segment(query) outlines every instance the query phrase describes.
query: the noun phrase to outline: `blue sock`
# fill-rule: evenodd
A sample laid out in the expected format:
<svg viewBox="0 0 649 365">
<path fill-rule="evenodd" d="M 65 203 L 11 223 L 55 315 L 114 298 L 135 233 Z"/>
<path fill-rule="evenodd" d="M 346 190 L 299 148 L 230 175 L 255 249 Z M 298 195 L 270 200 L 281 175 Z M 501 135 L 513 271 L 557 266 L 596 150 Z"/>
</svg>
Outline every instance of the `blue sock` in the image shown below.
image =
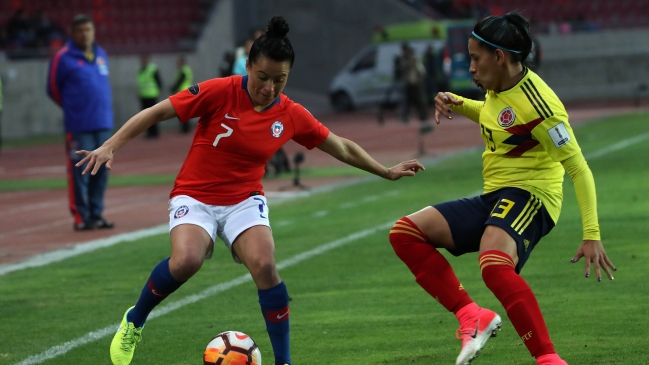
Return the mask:
<svg viewBox="0 0 649 365">
<path fill-rule="evenodd" d="M 147 282 L 143 288 L 140 296 L 135 306 L 127 315 L 127 321 L 134 323 L 135 327 L 142 327 L 151 311 L 169 295 L 178 289 L 184 282 L 177 281 L 171 274 L 169 268 L 169 258 L 161 261 L 153 270 Z"/>
<path fill-rule="evenodd" d="M 263 290 L 258 290 L 259 300 L 272 346 L 275 358 L 275 364 L 282 365 L 291 363 L 290 357 L 289 314 L 289 297 L 284 281 L 274 287 Z"/>
</svg>

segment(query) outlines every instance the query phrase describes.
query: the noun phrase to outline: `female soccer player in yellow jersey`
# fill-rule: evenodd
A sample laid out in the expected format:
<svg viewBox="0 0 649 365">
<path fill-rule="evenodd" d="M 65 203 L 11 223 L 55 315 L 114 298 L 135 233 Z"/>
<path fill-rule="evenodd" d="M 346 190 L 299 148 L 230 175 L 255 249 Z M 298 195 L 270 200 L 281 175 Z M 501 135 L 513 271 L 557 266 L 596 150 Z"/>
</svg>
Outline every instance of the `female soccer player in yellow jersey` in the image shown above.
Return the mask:
<svg viewBox="0 0 649 365">
<path fill-rule="evenodd" d="M 589 277 L 592 264 L 600 282 L 603 269 L 611 280 L 616 269 L 606 254 L 600 238 L 594 180 L 570 126 L 565 108 L 555 94 L 541 78 L 522 64 L 532 49 L 532 41 L 527 20 L 515 12 L 500 16 L 490 16 L 476 23 L 468 44 L 471 59 L 470 71 L 476 84 L 486 91 L 486 101 L 469 100 L 450 93 L 440 93 L 435 97 L 437 123 L 441 115 L 451 120 L 453 110 L 477 123 L 486 146 L 483 156 L 484 195 L 429 206 L 399 220 L 390 231 L 390 241 L 396 253 L 415 275 L 417 283 L 457 317 L 460 324 L 457 336 L 462 342 L 462 348 L 455 364 L 469 364 L 486 342 L 501 326 L 501 319 L 497 314 L 474 303 L 456 277 L 450 265 L 438 249 L 443 248 L 457 256 L 471 252 L 479 252 L 479 264 L 484 282 L 503 305 L 510 320 L 526 346 L 539 365 L 568 364 L 556 354 L 535 295 L 519 273 L 536 244 L 552 229 L 558 219 L 562 201 L 562 184 L 564 171 L 568 172 L 574 184 L 583 222 L 583 241 L 572 260 L 573 264 L 585 257 L 585 277 Z"/>
</svg>

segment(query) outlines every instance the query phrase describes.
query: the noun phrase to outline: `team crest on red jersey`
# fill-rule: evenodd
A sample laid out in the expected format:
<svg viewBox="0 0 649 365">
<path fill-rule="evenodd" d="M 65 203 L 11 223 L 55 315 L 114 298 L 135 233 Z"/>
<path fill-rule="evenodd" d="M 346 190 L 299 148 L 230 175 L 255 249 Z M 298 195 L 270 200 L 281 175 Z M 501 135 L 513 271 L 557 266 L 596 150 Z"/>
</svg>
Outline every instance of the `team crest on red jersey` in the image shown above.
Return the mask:
<svg viewBox="0 0 649 365">
<path fill-rule="evenodd" d="M 272 137 L 279 138 L 283 133 L 284 127 L 282 122 L 280 121 L 276 121 L 272 124 L 271 129 L 271 134 L 274 136 Z"/>
<path fill-rule="evenodd" d="M 501 111 L 498 117 L 498 124 L 502 127 L 509 127 L 514 124 L 516 117 L 516 115 L 514 111 L 511 107 L 507 107 Z"/>
</svg>

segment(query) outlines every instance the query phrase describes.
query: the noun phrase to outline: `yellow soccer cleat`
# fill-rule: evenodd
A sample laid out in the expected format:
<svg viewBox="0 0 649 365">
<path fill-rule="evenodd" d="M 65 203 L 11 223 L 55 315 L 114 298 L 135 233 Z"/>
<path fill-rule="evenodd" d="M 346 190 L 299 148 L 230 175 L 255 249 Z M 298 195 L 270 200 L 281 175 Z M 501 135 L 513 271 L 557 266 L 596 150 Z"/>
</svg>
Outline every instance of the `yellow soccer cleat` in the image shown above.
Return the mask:
<svg viewBox="0 0 649 365">
<path fill-rule="evenodd" d="M 133 357 L 135 348 L 137 344 L 141 339 L 142 335 L 141 334 L 144 326 L 140 328 L 136 328 L 132 322 L 127 322 L 127 315 L 130 310 L 134 308 L 133 306 L 127 310 L 117 331 L 111 343 L 110 350 L 110 354 L 113 365 L 129 365 Z"/>
</svg>

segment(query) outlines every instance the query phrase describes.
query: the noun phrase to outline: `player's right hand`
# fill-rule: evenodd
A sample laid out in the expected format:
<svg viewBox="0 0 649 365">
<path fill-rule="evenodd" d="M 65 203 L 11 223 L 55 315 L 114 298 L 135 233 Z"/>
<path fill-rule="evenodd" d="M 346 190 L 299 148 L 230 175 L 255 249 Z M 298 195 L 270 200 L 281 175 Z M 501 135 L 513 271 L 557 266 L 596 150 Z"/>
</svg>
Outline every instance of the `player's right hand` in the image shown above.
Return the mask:
<svg viewBox="0 0 649 365">
<path fill-rule="evenodd" d="M 598 282 L 602 282 L 602 277 L 600 269 L 604 270 L 610 280 L 615 280 L 611 272 L 612 271 L 617 271 L 616 266 L 611 262 L 606 253 L 601 240 L 583 240 L 577 251 L 575 256 L 571 260 L 572 263 L 576 263 L 583 257 L 585 260 L 585 277 L 589 278 L 590 275 L 591 265 L 594 266 Z"/>
<path fill-rule="evenodd" d="M 87 174 L 90 170 L 91 175 L 95 175 L 101 166 L 101 165 L 105 163 L 108 170 L 112 169 L 111 168 L 111 164 L 113 159 L 113 151 L 106 146 L 102 146 L 93 151 L 79 150 L 75 152 L 78 155 L 84 155 L 85 157 L 74 166 L 77 167 L 81 167 L 83 164 L 88 163 L 81 174 L 83 175 Z"/>
<path fill-rule="evenodd" d="M 449 119 L 452 119 L 452 110 L 447 106 L 452 104 L 455 105 L 460 105 L 464 102 L 455 98 L 452 94 L 444 92 L 439 92 L 435 98 L 435 119 L 437 124 L 441 123 L 440 122 L 439 116 L 442 115 Z"/>
<path fill-rule="evenodd" d="M 425 168 L 417 159 L 412 160 L 404 161 L 388 169 L 386 179 L 394 181 L 399 179 L 404 176 L 413 176 L 421 170 L 425 170 Z"/>
</svg>

